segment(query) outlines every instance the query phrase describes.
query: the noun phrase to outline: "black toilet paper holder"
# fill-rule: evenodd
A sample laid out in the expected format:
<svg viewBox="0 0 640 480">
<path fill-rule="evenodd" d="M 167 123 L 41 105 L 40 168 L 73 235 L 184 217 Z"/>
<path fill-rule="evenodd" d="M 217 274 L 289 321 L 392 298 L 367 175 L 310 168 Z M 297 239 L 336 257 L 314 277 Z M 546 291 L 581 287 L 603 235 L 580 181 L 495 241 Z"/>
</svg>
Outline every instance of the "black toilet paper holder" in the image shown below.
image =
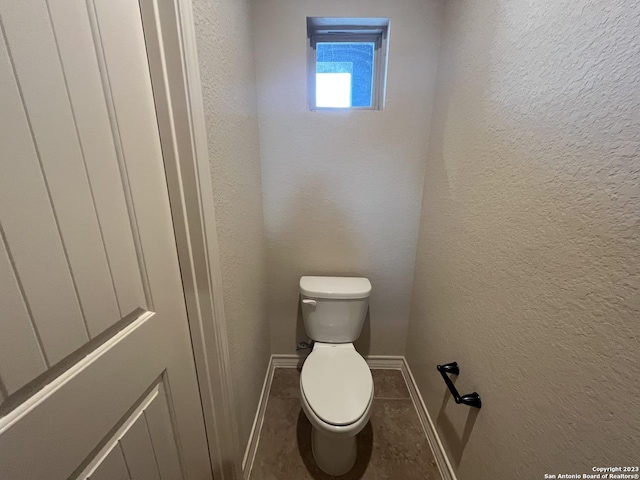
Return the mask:
<svg viewBox="0 0 640 480">
<path fill-rule="evenodd" d="M 479 394 L 475 392 L 461 396 L 448 375 L 449 374 L 459 375 L 460 371 L 457 361 L 441 365 L 437 365 L 437 369 L 442 376 L 448 388 L 455 400 L 456 404 L 463 404 L 481 409 L 482 403 Z"/>
</svg>

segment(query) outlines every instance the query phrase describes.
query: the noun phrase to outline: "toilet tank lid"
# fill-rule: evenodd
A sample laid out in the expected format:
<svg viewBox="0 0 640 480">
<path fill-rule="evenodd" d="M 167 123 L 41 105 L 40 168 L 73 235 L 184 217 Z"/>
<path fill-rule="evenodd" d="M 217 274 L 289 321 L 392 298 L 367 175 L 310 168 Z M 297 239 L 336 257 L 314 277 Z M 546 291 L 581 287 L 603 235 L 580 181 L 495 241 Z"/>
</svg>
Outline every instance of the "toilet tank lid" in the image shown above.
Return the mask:
<svg viewBox="0 0 640 480">
<path fill-rule="evenodd" d="M 315 298 L 340 299 L 358 299 L 369 298 L 371 291 L 371 283 L 367 278 L 361 277 L 341 277 L 319 276 L 304 276 L 300 278 L 300 290 L 303 295 Z"/>
</svg>

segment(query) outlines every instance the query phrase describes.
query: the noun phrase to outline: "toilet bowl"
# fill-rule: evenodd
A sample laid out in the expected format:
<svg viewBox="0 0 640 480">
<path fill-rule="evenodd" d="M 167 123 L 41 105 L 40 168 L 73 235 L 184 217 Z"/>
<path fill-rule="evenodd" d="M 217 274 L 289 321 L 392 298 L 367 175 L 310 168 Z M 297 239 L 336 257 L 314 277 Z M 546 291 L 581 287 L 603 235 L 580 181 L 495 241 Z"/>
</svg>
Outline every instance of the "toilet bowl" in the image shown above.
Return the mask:
<svg viewBox="0 0 640 480">
<path fill-rule="evenodd" d="M 307 358 L 303 366 L 300 379 L 301 397 L 302 408 L 313 427 L 312 438 L 312 446 L 314 458 L 321 469 L 330 475 L 337 476 L 347 473 L 355 463 L 357 455 L 356 435 L 366 426 L 370 416 L 374 390 L 371 372 L 365 360 L 355 349 L 352 343 L 332 344 L 316 342 L 312 352 Z"/>
<path fill-rule="evenodd" d="M 353 343 L 360 335 L 366 317 L 372 285 L 366 277 L 351 277 L 303 276 L 300 281 L 301 307 L 306 333 L 315 343 L 312 351 L 303 364 L 300 380 L 302 408 L 312 425 L 312 446 L 314 459 L 319 467 L 328 474 L 338 476 L 346 473 L 355 465 L 357 454 L 356 435 L 362 430 L 369 420 L 373 398 L 373 382 L 370 370 L 365 360 L 356 350 Z"/>
</svg>

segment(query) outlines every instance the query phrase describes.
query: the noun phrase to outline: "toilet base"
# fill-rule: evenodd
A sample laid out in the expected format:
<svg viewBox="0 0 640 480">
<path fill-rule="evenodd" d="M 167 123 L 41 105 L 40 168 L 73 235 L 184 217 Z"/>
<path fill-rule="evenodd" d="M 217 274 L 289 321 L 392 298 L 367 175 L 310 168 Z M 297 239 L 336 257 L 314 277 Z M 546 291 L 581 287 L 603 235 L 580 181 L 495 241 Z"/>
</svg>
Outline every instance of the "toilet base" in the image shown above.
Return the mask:
<svg viewBox="0 0 640 480">
<path fill-rule="evenodd" d="M 329 436 L 324 434 L 314 427 L 312 430 L 312 449 L 314 458 L 319 468 L 329 475 L 338 476 L 345 474 L 354 466 L 357 456 L 357 445 L 356 436 Z"/>
</svg>

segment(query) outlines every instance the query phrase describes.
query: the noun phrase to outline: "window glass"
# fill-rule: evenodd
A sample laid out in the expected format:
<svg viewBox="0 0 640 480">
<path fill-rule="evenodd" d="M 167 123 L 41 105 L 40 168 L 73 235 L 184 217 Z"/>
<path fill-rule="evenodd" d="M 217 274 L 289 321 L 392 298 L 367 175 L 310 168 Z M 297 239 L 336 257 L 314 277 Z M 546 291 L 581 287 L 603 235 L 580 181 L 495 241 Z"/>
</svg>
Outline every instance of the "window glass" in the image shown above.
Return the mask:
<svg viewBox="0 0 640 480">
<path fill-rule="evenodd" d="M 318 42 L 316 46 L 316 107 L 346 108 L 351 107 L 371 107 L 372 103 L 375 43 L 371 42 Z"/>
</svg>

